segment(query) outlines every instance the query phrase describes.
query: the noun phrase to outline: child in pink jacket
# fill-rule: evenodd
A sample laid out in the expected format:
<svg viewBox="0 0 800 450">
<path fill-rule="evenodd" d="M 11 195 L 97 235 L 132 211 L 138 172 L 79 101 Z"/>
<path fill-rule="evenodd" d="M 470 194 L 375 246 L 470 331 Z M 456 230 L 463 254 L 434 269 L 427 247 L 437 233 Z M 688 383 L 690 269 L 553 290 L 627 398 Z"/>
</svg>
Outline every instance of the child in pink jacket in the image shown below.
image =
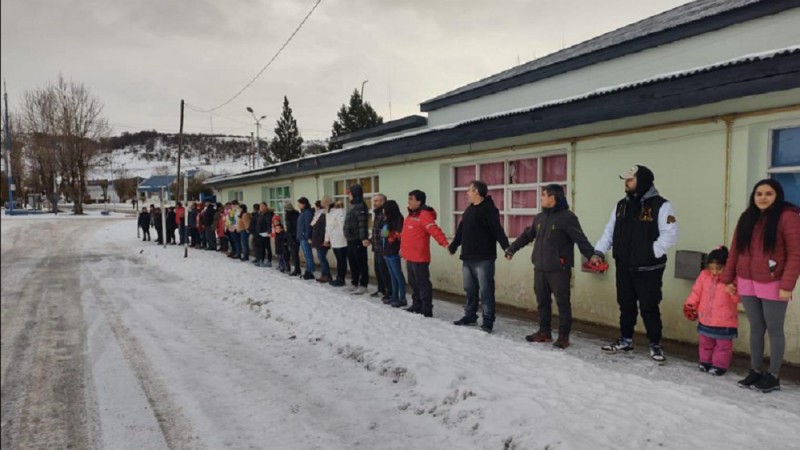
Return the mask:
<svg viewBox="0 0 800 450">
<path fill-rule="evenodd" d="M 738 316 L 737 305 L 739 301 L 738 295 L 730 295 L 720 277 L 723 273 L 728 256 L 728 249 L 722 245 L 708 254 L 706 268 L 698 277 L 684 305 L 684 315 L 691 321 L 698 320 L 699 348 L 699 370 L 715 376 L 720 376 L 725 374 L 730 366 L 733 350 L 732 340 L 738 336 Z"/>
</svg>

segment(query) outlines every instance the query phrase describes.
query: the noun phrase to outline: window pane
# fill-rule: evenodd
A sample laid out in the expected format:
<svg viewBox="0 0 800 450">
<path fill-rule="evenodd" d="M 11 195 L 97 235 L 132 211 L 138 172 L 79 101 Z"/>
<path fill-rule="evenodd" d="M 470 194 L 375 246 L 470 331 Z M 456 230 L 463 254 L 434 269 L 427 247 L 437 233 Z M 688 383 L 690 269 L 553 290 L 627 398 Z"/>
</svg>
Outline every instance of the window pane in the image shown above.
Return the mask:
<svg viewBox="0 0 800 450">
<path fill-rule="evenodd" d="M 348 179 L 346 182 L 346 189 L 349 189 L 349 187 L 355 184 L 358 184 L 357 179 Z"/>
<path fill-rule="evenodd" d="M 372 179 L 370 178 L 361 178 L 360 180 L 359 178 L 359 183 L 362 187 L 364 193 L 369 193 L 376 192 L 372 190 Z"/>
<path fill-rule="evenodd" d="M 538 177 L 538 160 L 535 158 L 531 159 L 518 160 L 509 162 L 509 180 L 510 184 L 535 183 Z"/>
<path fill-rule="evenodd" d="M 457 229 L 462 219 L 462 215 L 460 214 L 454 214 L 454 232 L 458 230 Z"/>
<path fill-rule="evenodd" d="M 288 187 L 284 187 L 284 198 L 287 199 L 291 198 L 290 192 L 290 188 Z"/>
<path fill-rule="evenodd" d="M 509 223 L 508 234 L 509 238 L 517 238 L 527 227 L 532 225 L 534 216 L 530 215 L 514 215 L 509 217 Z"/>
<path fill-rule="evenodd" d="M 488 185 L 501 185 L 505 184 L 504 179 L 504 163 L 502 162 L 495 163 L 483 164 L 480 167 L 480 179 Z"/>
<path fill-rule="evenodd" d="M 467 197 L 467 193 L 464 191 L 455 191 L 455 211 L 464 211 L 469 204 L 469 201 Z"/>
<path fill-rule="evenodd" d="M 335 181 L 334 184 L 334 191 L 335 195 L 340 196 L 345 195 L 345 189 L 344 182 L 342 181 Z"/>
<path fill-rule="evenodd" d="M 567 165 L 567 159 L 566 155 L 557 155 L 543 158 L 543 182 L 566 181 Z"/>
<path fill-rule="evenodd" d="M 512 191 L 511 198 L 512 203 L 511 208 L 536 208 L 538 203 L 537 194 L 537 190 L 533 189 L 534 190 L 518 190 Z"/>
<path fill-rule="evenodd" d="M 779 167 L 800 166 L 800 127 L 798 128 L 790 128 L 773 131 L 772 167 Z"/>
<path fill-rule="evenodd" d="M 376 177 L 373 177 L 374 182 L 374 186 L 375 192 L 380 192 L 380 189 L 379 176 L 374 176 Z"/>
<path fill-rule="evenodd" d="M 782 185 L 784 192 L 785 200 L 796 205 L 800 205 L 800 172 L 796 172 L 794 173 L 788 173 L 772 174 L 771 178 L 777 180 Z"/>
<path fill-rule="evenodd" d="M 496 207 L 501 211 L 505 210 L 504 209 L 504 189 L 492 189 L 487 192 L 492 198 Z"/>
<path fill-rule="evenodd" d="M 472 166 L 458 167 L 455 168 L 455 187 L 467 187 L 471 181 L 476 179 L 476 168 L 473 164 Z"/>
</svg>

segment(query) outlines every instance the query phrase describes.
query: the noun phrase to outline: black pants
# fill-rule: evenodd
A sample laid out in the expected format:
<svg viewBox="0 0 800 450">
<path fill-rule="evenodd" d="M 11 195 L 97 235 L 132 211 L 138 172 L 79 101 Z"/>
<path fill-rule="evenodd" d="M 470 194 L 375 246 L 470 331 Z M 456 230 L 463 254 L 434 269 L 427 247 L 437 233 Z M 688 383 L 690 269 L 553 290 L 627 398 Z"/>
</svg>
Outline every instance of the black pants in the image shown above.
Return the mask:
<svg viewBox="0 0 800 450">
<path fill-rule="evenodd" d="M 294 235 L 287 235 L 288 241 L 290 257 L 290 267 L 293 263 L 294 266 L 293 273 L 301 273 L 301 266 L 299 256 L 299 243 Z"/>
<path fill-rule="evenodd" d="M 347 247 L 343 247 L 339 248 L 334 248 L 333 250 L 336 260 L 336 268 L 337 272 L 336 279 L 337 281 L 344 282 L 346 277 L 347 269 L 347 258 L 348 254 Z"/>
<path fill-rule="evenodd" d="M 206 226 L 205 230 L 206 244 L 206 248 L 210 250 L 216 250 L 217 247 L 216 242 L 216 237 L 214 228 L 211 226 Z"/>
<path fill-rule="evenodd" d="M 559 335 L 569 335 L 571 330 L 572 316 L 572 312 L 570 299 L 571 293 L 570 285 L 571 273 L 571 269 L 548 272 L 538 270 L 534 270 L 534 289 L 537 300 L 538 317 L 540 330 L 547 331 L 551 330 L 552 314 L 552 296 L 555 296 L 559 317 Z"/>
<path fill-rule="evenodd" d="M 149 225 L 145 226 L 141 226 L 141 227 L 143 234 L 143 241 L 149 241 L 151 240 L 150 235 Z"/>
<path fill-rule="evenodd" d="M 347 244 L 348 258 L 351 270 L 351 278 L 353 286 L 367 286 L 369 281 L 367 248 L 363 246 L 362 242 L 357 240 L 348 240 Z"/>
<path fill-rule="evenodd" d="M 266 243 L 269 238 L 266 238 L 257 234 L 253 234 L 253 254 L 256 261 L 264 261 L 265 255 Z"/>
<path fill-rule="evenodd" d="M 158 225 L 154 228 L 156 229 L 157 237 L 157 243 L 161 244 L 164 243 L 162 233 L 163 235 L 163 230 L 161 226 L 159 225 Z"/>
<path fill-rule="evenodd" d="M 408 282 L 412 289 L 412 304 L 411 309 L 418 311 L 427 317 L 432 317 L 432 285 L 430 280 L 429 263 L 419 263 L 407 262 Z"/>
<path fill-rule="evenodd" d="M 273 258 L 273 252 L 271 244 L 271 238 L 269 235 L 263 238 L 263 251 L 261 259 L 263 260 L 266 254 L 266 261 L 272 262 Z M 289 255 L 284 255 L 287 256 Z"/>
<path fill-rule="evenodd" d="M 391 279 L 389 273 L 388 266 L 383 256 L 383 250 L 373 252 L 373 260 L 379 292 L 385 295 L 391 295 Z"/>
<path fill-rule="evenodd" d="M 617 299 L 620 310 L 620 323 L 621 337 L 632 339 L 638 315 L 640 310 L 650 344 L 659 344 L 662 337 L 662 325 L 659 304 L 662 299 L 662 279 L 665 268 L 649 271 L 633 271 L 618 267 L 616 275 Z"/>
<path fill-rule="evenodd" d="M 187 239 L 186 231 L 186 227 L 185 225 L 182 221 L 178 228 L 179 232 L 179 244 L 182 245 L 186 244 L 186 237 Z"/>
</svg>

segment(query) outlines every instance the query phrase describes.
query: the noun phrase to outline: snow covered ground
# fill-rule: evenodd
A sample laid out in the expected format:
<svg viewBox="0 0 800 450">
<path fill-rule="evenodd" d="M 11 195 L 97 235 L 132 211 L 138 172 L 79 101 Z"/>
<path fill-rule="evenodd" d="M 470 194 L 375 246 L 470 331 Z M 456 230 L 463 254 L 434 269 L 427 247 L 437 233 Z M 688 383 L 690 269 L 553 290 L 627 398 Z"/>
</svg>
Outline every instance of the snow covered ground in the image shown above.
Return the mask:
<svg viewBox="0 0 800 450">
<path fill-rule="evenodd" d="M 780 392 L 765 395 L 736 388 L 737 373 L 718 378 L 696 372 L 693 363 L 673 359 L 665 367 L 652 364 L 642 348 L 629 355 L 604 355 L 596 340 L 578 335 L 566 352 L 522 341 L 531 324 L 500 317 L 491 336 L 475 328 L 457 328 L 450 323 L 461 315 L 459 305 L 436 301 L 432 320 L 385 306 L 374 298 L 349 296 L 341 290 L 228 259 L 217 253 L 190 249 L 188 259 L 180 247 L 165 248 L 136 240 L 133 220 L 79 222 L 92 230 L 81 239 L 81 289 L 88 332 L 88 348 L 103 448 L 153 448 L 430 449 L 637 449 L 660 448 L 748 449 L 752 448 L 797 449 L 800 438 L 800 387 L 786 383 Z M 3 218 L 3 247 L 16 227 L 25 226 L 26 220 Z"/>
</svg>

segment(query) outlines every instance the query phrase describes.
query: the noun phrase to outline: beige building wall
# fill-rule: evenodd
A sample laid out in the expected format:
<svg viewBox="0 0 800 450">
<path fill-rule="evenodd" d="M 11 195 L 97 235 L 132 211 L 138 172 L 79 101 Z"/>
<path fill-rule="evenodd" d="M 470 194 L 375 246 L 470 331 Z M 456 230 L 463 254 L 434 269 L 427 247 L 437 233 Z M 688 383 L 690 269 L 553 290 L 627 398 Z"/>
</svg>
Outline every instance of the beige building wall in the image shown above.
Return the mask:
<svg viewBox="0 0 800 450">
<path fill-rule="evenodd" d="M 679 242 L 668 254 L 669 261 L 664 277 L 662 311 L 665 337 L 696 343 L 696 323 L 686 321 L 682 314 L 682 305 L 692 286 L 692 281 L 674 278 L 675 250 L 706 251 L 722 244 L 729 246 L 736 220 L 747 204 L 752 187 L 756 181 L 767 176 L 768 150 L 771 129 L 800 125 L 800 113 L 795 110 L 734 120 L 729 124 L 722 120 L 694 125 L 679 125 L 651 131 L 631 131 L 612 136 L 543 145 L 528 144 L 522 138 L 514 145 L 465 156 L 448 156 L 407 163 L 379 164 L 372 167 L 272 181 L 268 185 L 291 185 L 293 201 L 303 195 L 313 201 L 326 194 L 332 195 L 334 179 L 376 175 L 380 176 L 380 190 L 404 208 L 409 190 L 420 189 L 426 192 L 429 205 L 437 210 L 440 225 L 450 240 L 453 235 L 451 174 L 453 165 L 512 156 L 543 155 L 567 152 L 570 205 L 579 218 L 587 236 L 593 244 L 598 240 L 615 204 L 623 195 L 623 184 L 618 175 L 636 164 L 643 164 L 654 170 L 656 188 L 673 204 L 680 228 Z M 600 275 L 574 271 L 573 314 L 576 319 L 617 327 L 618 323 L 613 261 L 609 272 Z M 532 246 L 527 246 L 510 262 L 500 258 L 496 263 L 497 302 L 529 310 L 535 310 L 530 253 Z M 460 260 L 432 242 L 431 276 L 435 289 L 458 294 L 463 293 Z M 800 300 L 790 302 L 785 328 L 787 341 L 786 360 L 800 365 Z M 740 336 L 735 342 L 735 350 L 748 352 L 749 327 L 745 315 L 740 312 Z M 234 189 L 243 190 L 247 204 L 260 201 L 261 183 Z M 730 162 L 729 175 L 726 179 L 726 156 Z M 799 287 L 793 294 L 800 299 Z M 644 331 L 640 322 L 636 329 Z"/>
</svg>

